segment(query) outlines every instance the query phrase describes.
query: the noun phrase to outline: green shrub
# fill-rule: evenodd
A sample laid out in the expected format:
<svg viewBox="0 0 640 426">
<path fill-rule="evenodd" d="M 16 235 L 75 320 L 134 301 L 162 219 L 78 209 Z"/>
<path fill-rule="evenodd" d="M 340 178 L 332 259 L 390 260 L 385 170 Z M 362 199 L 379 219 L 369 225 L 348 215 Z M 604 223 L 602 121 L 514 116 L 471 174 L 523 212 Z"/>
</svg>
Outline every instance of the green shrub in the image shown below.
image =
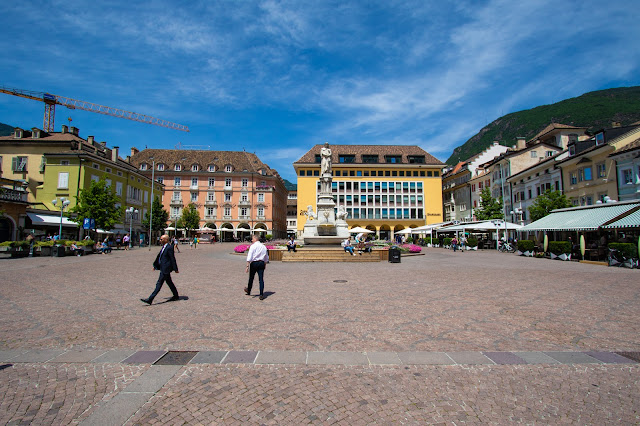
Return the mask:
<svg viewBox="0 0 640 426">
<path fill-rule="evenodd" d="M 535 245 L 534 241 L 530 240 L 521 240 L 517 242 L 517 247 L 519 251 L 524 252 L 529 251 L 533 251 L 535 246 Z"/>
<path fill-rule="evenodd" d="M 566 241 L 550 241 L 548 244 L 548 252 L 558 255 L 565 253 L 571 253 L 572 249 L 571 243 Z"/>
<path fill-rule="evenodd" d="M 272 238 L 272 234 L 266 234 L 265 236 L 266 240 L 270 241 Z"/>
<path fill-rule="evenodd" d="M 95 241 L 91 240 L 81 240 L 83 241 L 78 241 L 77 244 L 79 246 L 93 246 L 95 243 Z"/>
<path fill-rule="evenodd" d="M 630 258 L 638 258 L 638 253 L 636 245 L 632 243 L 609 243 L 608 245 L 609 249 L 614 249 L 622 253 L 625 257 Z"/>
<path fill-rule="evenodd" d="M 1 243 L 0 242 L 0 246 L 5 247 L 12 247 L 13 245 L 13 241 L 5 241 Z"/>
<path fill-rule="evenodd" d="M 47 241 L 38 241 L 35 243 L 35 247 L 52 247 L 54 242 L 53 240 L 49 240 Z"/>
<path fill-rule="evenodd" d="M 471 237 L 467 239 L 467 246 L 470 247 L 477 247 L 478 245 L 478 239 L 476 238 Z"/>
<path fill-rule="evenodd" d="M 451 244 L 451 242 L 452 238 L 444 238 L 443 241 L 443 245 L 446 246 L 450 246 Z"/>
</svg>

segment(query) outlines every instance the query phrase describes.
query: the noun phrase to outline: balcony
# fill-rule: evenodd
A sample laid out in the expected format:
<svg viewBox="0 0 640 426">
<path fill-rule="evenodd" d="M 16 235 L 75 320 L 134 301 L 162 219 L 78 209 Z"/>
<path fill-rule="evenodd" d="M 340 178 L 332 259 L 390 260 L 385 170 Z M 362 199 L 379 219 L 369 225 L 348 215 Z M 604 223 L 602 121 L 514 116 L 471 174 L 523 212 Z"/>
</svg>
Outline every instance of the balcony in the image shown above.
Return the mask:
<svg viewBox="0 0 640 426">
<path fill-rule="evenodd" d="M 232 216 L 230 215 L 224 215 L 223 218 L 223 220 L 232 220 Z"/>
<path fill-rule="evenodd" d="M 232 191 L 232 186 L 229 186 L 225 185 L 224 188 L 225 191 Z"/>
<path fill-rule="evenodd" d="M 21 191 L 8 188 L 0 188 L 0 200 L 6 201 L 23 202 L 27 202 L 28 193 L 25 191 Z"/>
<path fill-rule="evenodd" d="M 170 202 L 170 205 L 173 206 L 182 206 L 183 204 L 183 199 L 181 198 L 172 198 Z"/>
<path fill-rule="evenodd" d="M 190 185 L 190 190 L 192 190 L 197 191 L 199 188 L 197 184 L 195 185 L 191 184 L 193 185 Z"/>
<path fill-rule="evenodd" d="M 204 206 L 217 206 L 217 204 L 216 200 L 206 200 L 204 204 L 206 205 Z"/>
<path fill-rule="evenodd" d="M 249 207 L 251 205 L 250 201 L 239 201 L 238 205 L 240 206 L 244 206 Z"/>
<path fill-rule="evenodd" d="M 204 219 L 207 220 L 214 220 L 218 217 L 217 216 L 216 214 L 210 215 L 205 214 Z"/>
<path fill-rule="evenodd" d="M 250 216 L 246 215 L 245 216 L 241 215 L 237 218 L 240 220 L 250 220 Z"/>
<path fill-rule="evenodd" d="M 266 220 L 266 216 L 262 215 L 264 216 L 258 216 L 257 215 L 256 220 L 260 221 L 264 221 Z"/>
</svg>

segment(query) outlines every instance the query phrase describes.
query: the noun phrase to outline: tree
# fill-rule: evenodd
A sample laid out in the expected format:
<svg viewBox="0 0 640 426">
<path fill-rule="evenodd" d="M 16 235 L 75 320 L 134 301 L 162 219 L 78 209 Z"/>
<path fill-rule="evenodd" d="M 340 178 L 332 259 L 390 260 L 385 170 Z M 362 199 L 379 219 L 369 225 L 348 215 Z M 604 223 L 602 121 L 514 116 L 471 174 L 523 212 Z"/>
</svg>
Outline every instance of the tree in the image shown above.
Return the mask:
<svg viewBox="0 0 640 426">
<path fill-rule="evenodd" d="M 183 210 L 182 215 L 179 221 L 181 225 L 180 227 L 184 227 L 187 231 L 187 234 L 190 235 L 190 231 L 194 229 L 199 229 L 200 220 L 200 216 L 194 203 L 189 203 Z"/>
<path fill-rule="evenodd" d="M 163 209 L 162 203 L 160 201 L 159 197 L 155 197 L 152 204 L 152 222 L 151 227 L 152 231 L 161 231 L 166 228 L 169 217 L 169 213 Z M 142 224 L 145 229 L 149 229 L 150 212 L 147 212 L 142 222 Z"/>
<path fill-rule="evenodd" d="M 98 228 L 109 230 L 117 223 L 121 222 L 124 212 L 123 207 L 116 207 L 116 204 L 121 203 L 121 198 L 115 194 L 111 187 L 107 185 L 104 176 L 98 181 L 91 181 L 89 188 L 80 189 L 76 205 L 71 211 L 77 213 L 77 217 L 69 219 L 82 226 L 85 218 L 90 218 L 95 220 L 95 226 L 94 231 Z"/>
<path fill-rule="evenodd" d="M 529 212 L 531 221 L 535 221 L 549 214 L 552 210 L 557 209 L 571 207 L 571 204 L 564 194 L 559 191 L 555 191 L 547 190 L 546 192 L 536 197 L 533 203 L 529 208 Z"/>
<path fill-rule="evenodd" d="M 502 219 L 504 216 L 502 208 L 502 197 L 496 199 L 492 197 L 490 189 L 486 186 L 481 192 L 481 203 L 480 207 L 476 209 L 475 214 L 478 220 Z"/>
</svg>

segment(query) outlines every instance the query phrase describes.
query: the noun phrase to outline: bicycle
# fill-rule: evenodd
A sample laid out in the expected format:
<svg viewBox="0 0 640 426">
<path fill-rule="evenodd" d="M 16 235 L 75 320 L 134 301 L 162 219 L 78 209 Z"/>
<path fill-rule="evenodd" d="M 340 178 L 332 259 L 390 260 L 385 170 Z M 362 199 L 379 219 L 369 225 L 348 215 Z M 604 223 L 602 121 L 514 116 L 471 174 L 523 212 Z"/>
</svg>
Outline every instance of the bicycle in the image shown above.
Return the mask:
<svg viewBox="0 0 640 426">
<path fill-rule="evenodd" d="M 610 248 L 608 258 L 608 266 L 624 267 L 632 269 L 639 267 L 639 260 L 632 258 L 627 258 L 623 253 L 618 250 Z"/>
<path fill-rule="evenodd" d="M 516 247 L 509 242 L 503 242 L 501 241 L 499 242 L 498 251 L 503 252 L 513 253 L 516 251 Z"/>
</svg>

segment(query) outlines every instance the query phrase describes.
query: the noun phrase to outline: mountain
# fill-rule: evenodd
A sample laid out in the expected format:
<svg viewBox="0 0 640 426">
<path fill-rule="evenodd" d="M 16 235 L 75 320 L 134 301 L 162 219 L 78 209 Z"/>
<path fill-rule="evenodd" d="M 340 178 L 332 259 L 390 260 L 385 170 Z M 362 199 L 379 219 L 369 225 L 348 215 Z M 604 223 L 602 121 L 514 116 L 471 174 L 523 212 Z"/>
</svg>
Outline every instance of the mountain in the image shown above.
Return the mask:
<svg viewBox="0 0 640 426">
<path fill-rule="evenodd" d="M 483 151 L 494 141 L 499 141 L 501 145 L 511 146 L 515 144 L 517 137 L 524 137 L 528 140 L 534 136 L 549 124 L 553 122 L 581 127 L 586 127 L 592 132 L 605 128 L 611 127 L 613 122 L 618 122 L 624 126 L 640 121 L 640 86 L 609 89 L 591 92 L 555 103 L 513 113 L 500 117 L 482 129 L 474 136 L 453 151 L 446 164 L 453 165 Z"/>
<path fill-rule="evenodd" d="M 1 123 L 0 124 L 0 136 L 7 136 L 11 135 L 14 131 L 14 127 L 12 126 Z"/>
<path fill-rule="evenodd" d="M 291 190 L 295 190 L 297 189 L 297 185 L 292 183 L 286 179 L 283 178 L 285 186 L 286 189 L 290 191 Z"/>
</svg>

